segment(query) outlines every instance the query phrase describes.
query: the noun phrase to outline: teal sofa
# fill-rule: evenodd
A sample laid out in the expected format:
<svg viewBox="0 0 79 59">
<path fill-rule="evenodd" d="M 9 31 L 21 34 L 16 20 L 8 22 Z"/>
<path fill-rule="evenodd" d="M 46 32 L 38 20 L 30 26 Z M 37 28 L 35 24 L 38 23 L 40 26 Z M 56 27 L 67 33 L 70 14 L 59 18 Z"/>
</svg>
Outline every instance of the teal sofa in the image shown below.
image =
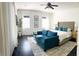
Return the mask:
<svg viewBox="0 0 79 59">
<path fill-rule="evenodd" d="M 37 43 L 40 47 L 44 49 L 44 51 L 45 51 L 49 49 L 59 45 L 59 37 L 56 32 L 52 32 L 47 30 L 42 30 L 44 31 L 38 31 L 36 36 L 35 36 Z M 40 36 L 39 37 L 39 35 L 40 35 Z"/>
</svg>

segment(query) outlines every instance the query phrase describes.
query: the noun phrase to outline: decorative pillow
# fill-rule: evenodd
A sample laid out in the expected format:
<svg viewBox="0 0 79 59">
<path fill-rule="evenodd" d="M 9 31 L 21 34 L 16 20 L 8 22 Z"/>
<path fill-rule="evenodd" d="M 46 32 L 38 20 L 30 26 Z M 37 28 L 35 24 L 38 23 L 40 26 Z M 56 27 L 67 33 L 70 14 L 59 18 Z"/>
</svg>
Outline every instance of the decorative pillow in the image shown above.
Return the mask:
<svg viewBox="0 0 79 59">
<path fill-rule="evenodd" d="M 37 34 L 40 35 L 42 34 L 42 31 L 37 31 Z"/>
<path fill-rule="evenodd" d="M 56 27 L 55 30 L 66 31 L 68 31 L 68 28 L 66 27 Z"/>
<path fill-rule="evenodd" d="M 63 27 L 63 31 L 66 31 L 67 33 L 68 28 L 67 27 Z"/>
<path fill-rule="evenodd" d="M 58 26 L 57 28 L 56 26 L 55 30 L 59 30 Z"/>
<path fill-rule="evenodd" d="M 63 27 L 59 27 L 59 30 L 62 31 L 63 31 Z"/>
<path fill-rule="evenodd" d="M 69 32 L 71 32 L 71 29 L 69 28 L 66 30 Z"/>
<path fill-rule="evenodd" d="M 48 30 L 47 32 L 47 30 L 43 30 L 42 33 L 43 35 L 47 35 Z"/>
</svg>

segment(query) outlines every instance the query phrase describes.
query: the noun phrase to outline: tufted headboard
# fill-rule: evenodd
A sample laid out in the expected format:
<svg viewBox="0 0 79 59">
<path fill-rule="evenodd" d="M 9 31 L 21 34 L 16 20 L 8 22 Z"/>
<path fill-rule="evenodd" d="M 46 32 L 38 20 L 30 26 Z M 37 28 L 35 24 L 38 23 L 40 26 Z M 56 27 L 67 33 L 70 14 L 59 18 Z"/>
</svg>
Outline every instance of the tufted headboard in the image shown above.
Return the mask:
<svg viewBox="0 0 79 59">
<path fill-rule="evenodd" d="M 58 27 L 67 27 L 71 29 L 73 32 L 74 30 L 75 22 L 74 21 L 68 22 L 70 21 L 66 22 L 68 21 L 64 22 L 58 22 Z"/>
</svg>

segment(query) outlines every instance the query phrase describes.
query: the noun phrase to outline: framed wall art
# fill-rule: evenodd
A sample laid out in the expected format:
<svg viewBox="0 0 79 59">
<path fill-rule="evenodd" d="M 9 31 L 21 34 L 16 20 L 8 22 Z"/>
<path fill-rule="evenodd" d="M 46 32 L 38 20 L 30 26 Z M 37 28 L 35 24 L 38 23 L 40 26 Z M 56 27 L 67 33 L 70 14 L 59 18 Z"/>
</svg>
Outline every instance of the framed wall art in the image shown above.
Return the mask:
<svg viewBox="0 0 79 59">
<path fill-rule="evenodd" d="M 40 16 L 36 15 L 34 17 L 34 28 L 38 28 L 39 26 L 39 17 Z"/>
</svg>

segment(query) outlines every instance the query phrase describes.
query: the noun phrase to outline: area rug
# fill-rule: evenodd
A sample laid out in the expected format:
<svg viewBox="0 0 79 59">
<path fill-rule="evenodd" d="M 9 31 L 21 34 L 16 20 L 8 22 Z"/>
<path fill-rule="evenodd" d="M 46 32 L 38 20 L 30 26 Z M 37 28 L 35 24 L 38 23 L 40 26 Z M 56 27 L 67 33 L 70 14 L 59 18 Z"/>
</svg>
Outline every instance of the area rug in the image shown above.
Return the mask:
<svg viewBox="0 0 79 59">
<path fill-rule="evenodd" d="M 32 37 L 28 37 L 28 41 L 29 41 L 32 48 L 32 50 L 35 56 L 67 56 L 77 44 L 76 43 L 76 42 L 69 41 L 64 44 L 60 46 L 55 47 L 50 49 L 45 52 L 43 50 L 40 46 L 38 46 L 34 38 Z"/>
</svg>

